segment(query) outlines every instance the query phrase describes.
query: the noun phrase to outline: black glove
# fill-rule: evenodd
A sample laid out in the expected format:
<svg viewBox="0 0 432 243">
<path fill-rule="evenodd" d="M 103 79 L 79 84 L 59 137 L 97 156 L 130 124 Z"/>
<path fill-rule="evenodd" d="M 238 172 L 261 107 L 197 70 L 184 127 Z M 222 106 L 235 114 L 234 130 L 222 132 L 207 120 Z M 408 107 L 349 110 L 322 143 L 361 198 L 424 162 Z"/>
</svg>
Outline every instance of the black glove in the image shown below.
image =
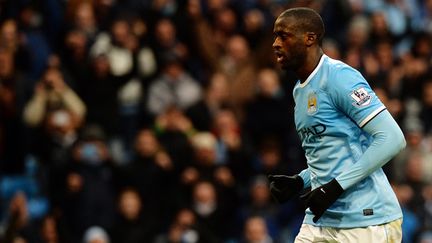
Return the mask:
<svg viewBox="0 0 432 243">
<path fill-rule="evenodd" d="M 303 189 L 303 187 L 304 183 L 302 178 L 298 175 L 291 176 L 283 175 L 268 175 L 268 177 L 270 184 L 270 190 L 271 194 L 273 197 L 278 203 L 282 203 L 287 201 L 293 197 Z"/>
<path fill-rule="evenodd" d="M 311 191 L 306 194 L 301 196 L 301 199 L 305 201 L 306 208 L 310 208 L 310 209 L 315 216 L 312 221 L 316 223 L 318 220 L 324 213 L 339 197 L 344 191 L 336 179 L 334 179 L 328 183 L 321 186 Z"/>
</svg>

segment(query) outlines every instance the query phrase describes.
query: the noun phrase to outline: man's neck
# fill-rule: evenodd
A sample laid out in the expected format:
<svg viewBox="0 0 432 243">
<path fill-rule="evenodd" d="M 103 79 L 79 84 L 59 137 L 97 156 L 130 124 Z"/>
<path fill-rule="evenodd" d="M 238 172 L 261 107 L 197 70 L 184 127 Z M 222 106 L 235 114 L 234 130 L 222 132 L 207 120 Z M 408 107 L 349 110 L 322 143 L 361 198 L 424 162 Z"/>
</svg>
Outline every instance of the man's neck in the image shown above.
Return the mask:
<svg viewBox="0 0 432 243">
<path fill-rule="evenodd" d="M 323 54 L 323 52 L 321 48 L 320 47 L 317 51 L 308 56 L 303 67 L 304 68 L 299 69 L 296 73 L 301 82 L 302 83 L 306 81 L 306 80 L 315 69 L 318 65 Z"/>
</svg>

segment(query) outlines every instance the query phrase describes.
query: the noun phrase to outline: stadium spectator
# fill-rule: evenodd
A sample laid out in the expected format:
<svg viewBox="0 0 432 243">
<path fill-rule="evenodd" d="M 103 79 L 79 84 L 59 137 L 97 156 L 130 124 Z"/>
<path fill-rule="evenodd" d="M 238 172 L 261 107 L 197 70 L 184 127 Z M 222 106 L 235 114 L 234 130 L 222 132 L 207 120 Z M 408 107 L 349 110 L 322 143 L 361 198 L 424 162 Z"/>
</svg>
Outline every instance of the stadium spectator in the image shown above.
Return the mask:
<svg viewBox="0 0 432 243">
<path fill-rule="evenodd" d="M 215 73 L 211 75 L 211 76 L 205 88 L 203 97 L 198 101 L 186 110 L 186 114 L 191 120 L 195 128 L 200 131 L 210 131 L 212 127 L 212 123 L 215 116 L 223 107 L 227 106 L 228 100 L 228 83 L 227 78 L 224 74 L 220 73 Z"/>
<path fill-rule="evenodd" d="M 243 239 L 239 242 L 246 243 L 258 242 L 267 243 L 272 243 L 274 242 L 272 238 L 268 233 L 267 225 L 265 221 L 262 217 L 258 216 L 253 216 L 246 220 L 246 221 L 244 225 L 244 230 Z"/>
<path fill-rule="evenodd" d="M 119 214 L 115 224 L 110 231 L 111 238 L 113 243 L 129 243 L 152 242 L 153 239 L 157 231 L 157 226 L 154 221 L 155 217 L 149 217 L 148 214 L 152 212 L 143 208 L 147 206 L 145 201 L 143 205 L 139 192 L 130 187 L 122 190 L 120 193 L 118 201 L 118 210 Z"/>
<path fill-rule="evenodd" d="M 48 68 L 45 72 L 40 81 L 36 84 L 33 95 L 24 107 L 23 116 L 25 124 L 31 127 L 37 127 L 41 125 L 46 116 L 47 112 L 57 109 L 64 108 L 71 112 L 76 118 L 78 122 L 84 122 L 86 111 L 86 107 L 83 101 L 78 96 L 65 82 L 62 74 L 60 70 L 56 68 Z"/>
<path fill-rule="evenodd" d="M 270 138 L 275 139 L 280 143 L 286 145 L 287 134 L 292 131 L 293 127 L 290 126 L 292 114 L 290 101 L 285 93 L 280 83 L 280 78 L 275 70 L 269 69 L 262 69 L 258 71 L 254 87 L 255 85 L 256 93 L 253 100 L 246 105 L 245 109 L 246 113 L 246 117 L 244 125 L 250 135 L 254 145 L 257 147 L 259 142 Z"/>
<path fill-rule="evenodd" d="M 83 236 L 83 238 L 82 242 L 87 243 L 110 243 L 111 241 L 109 236 L 105 229 L 101 227 L 97 226 L 92 226 L 87 229 L 86 230 Z"/>
<path fill-rule="evenodd" d="M 148 89 L 147 109 L 154 115 L 158 115 L 162 113 L 171 106 L 177 106 L 179 109 L 184 110 L 188 108 L 200 99 L 202 94 L 202 89 L 198 81 L 191 77 L 187 70 L 184 69 L 181 59 L 177 54 L 170 52 L 172 53 L 165 53 L 162 58 L 163 65 L 162 63 L 163 70 L 160 75 L 153 80 Z"/>
<path fill-rule="evenodd" d="M 135 140 L 133 157 L 129 163 L 120 168 L 121 173 L 119 183 L 120 187 L 131 187 L 136 189 L 139 194 L 144 200 L 144 205 L 146 210 L 152 218 L 152 225 L 155 227 L 162 227 L 166 220 L 170 217 L 173 212 L 176 201 L 173 197 L 176 187 L 175 185 L 177 176 L 176 171 L 180 170 L 168 153 L 164 149 L 151 129 L 143 129 L 138 132 Z"/>
<path fill-rule="evenodd" d="M 249 189 L 249 193 L 248 197 L 244 200 L 243 205 L 239 210 L 239 225 L 247 224 L 250 218 L 255 217 L 261 217 L 265 222 L 267 229 L 268 234 L 273 238 L 278 236 L 280 228 L 278 224 L 280 209 L 272 200 L 269 188 L 268 182 L 264 175 L 260 175 L 253 178 L 250 184 Z"/>
<path fill-rule="evenodd" d="M 98 126 L 88 125 L 81 132 L 79 140 L 74 146 L 72 153 L 72 159 L 61 175 L 62 181 L 56 182 L 65 187 L 59 192 L 62 200 L 58 208 L 61 210 L 62 219 L 71 231 L 73 241 L 79 240 L 75 237 L 81 237 L 88 228 L 94 225 L 98 225 L 107 229 L 113 225 L 115 212 L 115 195 L 116 189 L 115 184 L 116 172 L 111 159 L 103 132 Z"/>
<path fill-rule="evenodd" d="M 165 232 L 159 235 L 154 242 L 155 243 L 181 242 L 204 242 L 213 243 L 218 242 L 218 238 L 204 225 L 198 223 L 196 214 L 192 210 L 188 208 L 180 208 L 176 214 L 167 232 Z"/>
</svg>

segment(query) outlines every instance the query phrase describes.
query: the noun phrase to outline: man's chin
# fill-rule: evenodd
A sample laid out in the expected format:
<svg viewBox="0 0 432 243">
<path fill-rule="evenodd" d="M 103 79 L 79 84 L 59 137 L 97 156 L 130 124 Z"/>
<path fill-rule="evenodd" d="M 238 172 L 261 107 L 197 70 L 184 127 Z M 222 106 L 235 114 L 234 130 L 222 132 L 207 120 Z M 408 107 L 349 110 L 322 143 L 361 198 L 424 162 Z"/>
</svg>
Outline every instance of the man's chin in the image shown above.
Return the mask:
<svg viewBox="0 0 432 243">
<path fill-rule="evenodd" d="M 281 69 L 288 71 L 294 70 L 293 69 L 292 65 L 290 65 L 286 63 L 281 63 L 280 65 Z"/>
</svg>

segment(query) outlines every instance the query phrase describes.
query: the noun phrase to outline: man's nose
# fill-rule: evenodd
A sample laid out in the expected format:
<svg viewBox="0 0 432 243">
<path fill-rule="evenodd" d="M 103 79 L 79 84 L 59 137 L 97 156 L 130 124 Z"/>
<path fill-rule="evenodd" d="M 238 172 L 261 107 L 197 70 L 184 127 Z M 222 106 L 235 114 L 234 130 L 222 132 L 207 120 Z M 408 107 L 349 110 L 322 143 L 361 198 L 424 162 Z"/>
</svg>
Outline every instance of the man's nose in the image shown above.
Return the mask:
<svg viewBox="0 0 432 243">
<path fill-rule="evenodd" d="M 274 50 L 280 49 L 281 45 L 280 44 L 280 40 L 279 42 L 278 38 L 276 38 L 273 43 L 272 45 L 273 49 L 276 49 Z"/>
</svg>

